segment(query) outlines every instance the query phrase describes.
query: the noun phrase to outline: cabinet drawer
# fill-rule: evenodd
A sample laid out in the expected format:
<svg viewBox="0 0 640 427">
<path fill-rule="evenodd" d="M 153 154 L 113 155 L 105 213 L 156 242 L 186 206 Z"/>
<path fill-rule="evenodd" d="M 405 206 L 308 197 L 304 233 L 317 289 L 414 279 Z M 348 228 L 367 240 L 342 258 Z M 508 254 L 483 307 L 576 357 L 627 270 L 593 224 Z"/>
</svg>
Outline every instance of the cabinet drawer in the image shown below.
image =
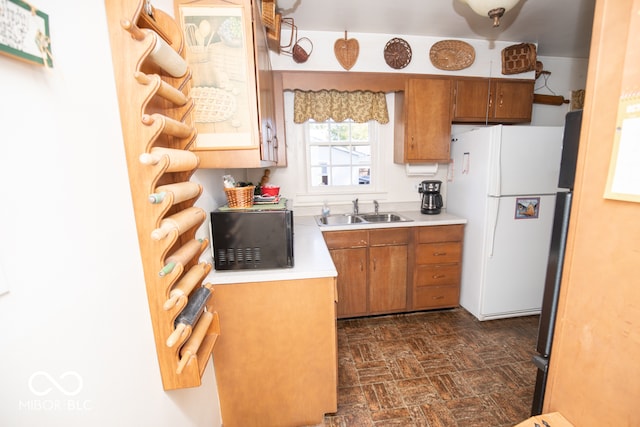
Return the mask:
<svg viewBox="0 0 640 427">
<path fill-rule="evenodd" d="M 422 243 L 447 242 L 454 241 L 463 241 L 464 225 L 435 226 L 421 227 L 417 229 L 417 234 L 416 243 Z"/>
<path fill-rule="evenodd" d="M 458 264 L 434 264 L 432 265 L 425 265 L 417 266 L 417 269 L 415 279 L 415 287 L 428 286 L 432 286 L 459 285 L 461 276 L 460 265 Z"/>
<path fill-rule="evenodd" d="M 349 248 L 360 247 L 366 247 L 368 244 L 368 230 L 356 230 L 354 231 L 335 231 L 322 233 L 329 249 Z"/>
<path fill-rule="evenodd" d="M 416 264 L 433 264 L 456 263 L 460 262 L 461 258 L 461 251 L 462 247 L 461 243 L 455 242 L 449 242 L 445 243 L 441 243 L 421 244 L 417 245 L 416 252 Z"/>
<path fill-rule="evenodd" d="M 414 293 L 413 309 L 417 309 L 454 307 L 459 305 L 459 286 L 443 286 L 441 287 L 427 287 L 417 288 Z"/>
<path fill-rule="evenodd" d="M 369 230 L 369 242 L 370 246 L 389 245 L 408 244 L 409 240 L 409 228 L 387 228 L 389 229 Z"/>
</svg>

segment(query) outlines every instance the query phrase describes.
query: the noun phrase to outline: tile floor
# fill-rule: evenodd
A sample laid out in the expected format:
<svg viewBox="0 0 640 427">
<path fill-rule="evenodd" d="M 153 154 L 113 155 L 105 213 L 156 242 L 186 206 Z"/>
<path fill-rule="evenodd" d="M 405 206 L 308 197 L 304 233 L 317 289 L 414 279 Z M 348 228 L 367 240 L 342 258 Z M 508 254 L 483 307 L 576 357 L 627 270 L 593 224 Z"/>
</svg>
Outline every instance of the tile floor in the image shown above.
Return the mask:
<svg viewBox="0 0 640 427">
<path fill-rule="evenodd" d="M 536 369 L 531 361 L 537 336 L 538 316 L 533 316 L 480 322 L 462 308 L 457 309 L 344 320 L 338 320 L 338 346 L 339 370 L 338 413 L 325 416 L 323 425 L 328 427 L 401 426 L 450 427 L 495 427 L 512 426 L 529 417 L 535 380 Z"/>
</svg>

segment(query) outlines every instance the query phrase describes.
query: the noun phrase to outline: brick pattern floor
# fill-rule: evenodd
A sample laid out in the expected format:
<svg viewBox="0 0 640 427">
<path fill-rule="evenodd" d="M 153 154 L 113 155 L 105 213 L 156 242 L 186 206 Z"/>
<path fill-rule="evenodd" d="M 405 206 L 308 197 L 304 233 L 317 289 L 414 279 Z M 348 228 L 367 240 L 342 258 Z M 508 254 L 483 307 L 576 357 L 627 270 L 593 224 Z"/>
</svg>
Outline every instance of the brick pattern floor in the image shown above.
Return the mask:
<svg viewBox="0 0 640 427">
<path fill-rule="evenodd" d="M 536 369 L 531 361 L 535 348 L 539 316 L 533 316 L 480 322 L 462 308 L 448 310 L 342 320 L 338 321 L 338 356 L 339 370 L 338 413 L 325 416 L 323 425 L 329 427 L 401 426 L 448 427 L 495 427 L 512 426 L 530 416 Z"/>
</svg>

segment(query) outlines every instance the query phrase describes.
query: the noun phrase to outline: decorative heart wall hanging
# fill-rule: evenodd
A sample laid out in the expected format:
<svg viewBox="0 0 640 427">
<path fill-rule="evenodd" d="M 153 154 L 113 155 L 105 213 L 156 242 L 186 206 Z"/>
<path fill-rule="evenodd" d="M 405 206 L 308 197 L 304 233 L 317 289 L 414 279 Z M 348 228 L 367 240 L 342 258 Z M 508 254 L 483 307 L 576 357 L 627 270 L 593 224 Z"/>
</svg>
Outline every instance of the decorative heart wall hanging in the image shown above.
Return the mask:
<svg viewBox="0 0 640 427">
<path fill-rule="evenodd" d="M 344 39 L 338 39 L 334 44 L 334 52 L 337 59 L 341 66 L 346 70 L 350 70 L 356 62 L 359 54 L 359 42 L 355 39 L 347 39 L 347 32 L 345 31 Z"/>
</svg>

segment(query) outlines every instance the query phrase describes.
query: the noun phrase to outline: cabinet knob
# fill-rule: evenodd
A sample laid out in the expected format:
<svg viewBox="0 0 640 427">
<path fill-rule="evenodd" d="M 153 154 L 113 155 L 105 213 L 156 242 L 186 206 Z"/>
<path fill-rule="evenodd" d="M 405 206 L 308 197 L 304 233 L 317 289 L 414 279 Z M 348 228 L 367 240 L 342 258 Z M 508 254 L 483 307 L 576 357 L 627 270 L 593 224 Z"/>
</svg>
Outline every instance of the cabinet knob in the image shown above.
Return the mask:
<svg viewBox="0 0 640 427">
<path fill-rule="evenodd" d="M 434 279 L 440 279 L 446 277 L 444 274 L 436 274 L 431 277 Z"/>
<path fill-rule="evenodd" d="M 433 256 L 445 256 L 448 254 L 445 252 L 435 252 L 434 251 Z"/>
</svg>

